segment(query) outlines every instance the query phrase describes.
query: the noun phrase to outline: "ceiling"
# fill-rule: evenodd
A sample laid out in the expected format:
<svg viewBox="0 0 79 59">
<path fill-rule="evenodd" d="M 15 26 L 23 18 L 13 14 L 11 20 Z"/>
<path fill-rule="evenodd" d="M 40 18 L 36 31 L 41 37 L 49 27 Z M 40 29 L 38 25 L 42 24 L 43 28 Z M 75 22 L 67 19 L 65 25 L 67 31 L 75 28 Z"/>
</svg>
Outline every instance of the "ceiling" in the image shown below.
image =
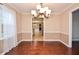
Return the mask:
<svg viewBox="0 0 79 59">
<path fill-rule="evenodd" d="M 8 5 L 12 7 L 21 12 L 25 12 L 24 13 L 26 12 L 31 13 L 31 10 L 35 10 L 36 9 L 36 5 L 41 4 L 39 3 L 8 3 Z M 60 13 L 67 8 L 73 4 L 71 3 L 43 3 L 43 6 L 46 7 L 47 7 L 52 10 L 52 13 Z"/>
</svg>

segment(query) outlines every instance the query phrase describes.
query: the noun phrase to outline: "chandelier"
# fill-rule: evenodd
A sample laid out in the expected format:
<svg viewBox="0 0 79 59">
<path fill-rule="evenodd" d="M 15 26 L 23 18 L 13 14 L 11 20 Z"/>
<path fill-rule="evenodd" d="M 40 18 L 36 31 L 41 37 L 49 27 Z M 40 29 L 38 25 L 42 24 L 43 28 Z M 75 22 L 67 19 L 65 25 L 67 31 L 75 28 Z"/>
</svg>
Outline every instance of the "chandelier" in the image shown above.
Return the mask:
<svg viewBox="0 0 79 59">
<path fill-rule="evenodd" d="M 37 10 L 31 10 L 31 15 L 32 13 L 33 17 L 40 18 L 48 18 L 50 16 L 51 12 L 50 8 L 49 10 L 48 7 L 43 7 L 43 3 L 40 3 L 40 5 L 37 5 L 36 9 L 37 7 Z"/>
</svg>

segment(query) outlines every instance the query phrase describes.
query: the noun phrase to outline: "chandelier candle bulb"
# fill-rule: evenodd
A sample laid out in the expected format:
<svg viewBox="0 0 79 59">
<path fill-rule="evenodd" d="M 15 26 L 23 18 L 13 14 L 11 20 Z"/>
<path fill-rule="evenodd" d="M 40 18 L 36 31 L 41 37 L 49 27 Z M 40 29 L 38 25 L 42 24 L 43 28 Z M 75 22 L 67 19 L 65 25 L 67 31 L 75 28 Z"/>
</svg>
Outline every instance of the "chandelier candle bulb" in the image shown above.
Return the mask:
<svg viewBox="0 0 79 59">
<path fill-rule="evenodd" d="M 46 13 L 49 14 L 51 13 L 51 10 L 47 10 Z"/>
<path fill-rule="evenodd" d="M 39 5 L 37 5 L 37 10 L 40 10 L 41 8 L 41 6 Z"/>
<path fill-rule="evenodd" d="M 44 13 L 44 9 L 42 7 L 40 10 L 40 13 Z"/>
<path fill-rule="evenodd" d="M 36 14 L 36 12 L 37 11 L 33 10 L 31 12 L 32 15 Z"/>
<path fill-rule="evenodd" d="M 48 7 L 44 7 L 44 11 L 47 11 L 48 9 Z"/>
</svg>

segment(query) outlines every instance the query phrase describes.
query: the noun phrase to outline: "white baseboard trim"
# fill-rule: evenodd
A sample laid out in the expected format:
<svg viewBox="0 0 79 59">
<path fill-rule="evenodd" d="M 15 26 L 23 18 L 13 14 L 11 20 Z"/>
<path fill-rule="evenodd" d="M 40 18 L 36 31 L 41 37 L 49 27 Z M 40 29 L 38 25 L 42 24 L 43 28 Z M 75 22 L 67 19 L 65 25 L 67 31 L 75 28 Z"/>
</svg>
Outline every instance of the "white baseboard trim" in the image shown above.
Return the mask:
<svg viewBox="0 0 79 59">
<path fill-rule="evenodd" d="M 27 39 L 22 39 L 21 42 L 24 41 L 31 41 L 33 40 Z"/>
<path fill-rule="evenodd" d="M 71 48 L 71 47 L 62 41 L 60 39 L 60 42 L 64 44 L 66 46 L 70 48 Z"/>
<path fill-rule="evenodd" d="M 0 55 L 3 55 L 7 52 L 2 52 Z"/>
<path fill-rule="evenodd" d="M 44 39 L 44 41 L 60 41 L 60 39 Z"/>
<path fill-rule="evenodd" d="M 58 39 L 45 39 L 42 41 L 61 41 Z M 29 39 L 28 40 L 24 39 L 22 41 L 21 39 L 21 43 L 23 41 L 33 41 Z M 39 41 L 40 41 L 40 40 L 39 39 Z"/>
<path fill-rule="evenodd" d="M 12 48 L 7 51 L 2 52 L 0 55 L 3 55 L 13 49 L 15 47 Z"/>
<path fill-rule="evenodd" d="M 11 50 L 12 48 L 7 51 L 2 52 L 0 55 L 3 55 Z M 14 47 L 13 46 L 13 48 L 14 48 Z"/>
<path fill-rule="evenodd" d="M 14 47 L 12 48 L 7 51 L 1 53 L 0 55 L 3 55 L 8 52 L 12 49 L 14 48 Z M 20 39 L 19 43 L 18 41 L 15 47 L 18 46 L 18 44 L 22 42 Z"/>
<path fill-rule="evenodd" d="M 16 46 L 23 41 L 20 41 L 22 40 L 18 41 Z"/>
</svg>

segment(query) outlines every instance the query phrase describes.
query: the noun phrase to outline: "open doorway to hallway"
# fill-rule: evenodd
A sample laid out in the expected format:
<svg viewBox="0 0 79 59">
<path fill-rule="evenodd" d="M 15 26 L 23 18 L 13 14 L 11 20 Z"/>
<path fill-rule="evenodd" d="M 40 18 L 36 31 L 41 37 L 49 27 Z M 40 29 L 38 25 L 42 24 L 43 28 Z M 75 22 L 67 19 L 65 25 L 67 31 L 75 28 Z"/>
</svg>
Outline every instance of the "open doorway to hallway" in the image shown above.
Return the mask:
<svg viewBox="0 0 79 59">
<path fill-rule="evenodd" d="M 79 50 L 78 52 L 79 48 L 79 9 L 78 9 L 72 12 L 72 54 L 79 54 Z"/>
<path fill-rule="evenodd" d="M 32 17 L 32 37 L 33 41 L 43 41 L 44 28 L 43 19 L 44 18 L 38 18 L 34 17 L 33 19 Z"/>
</svg>

